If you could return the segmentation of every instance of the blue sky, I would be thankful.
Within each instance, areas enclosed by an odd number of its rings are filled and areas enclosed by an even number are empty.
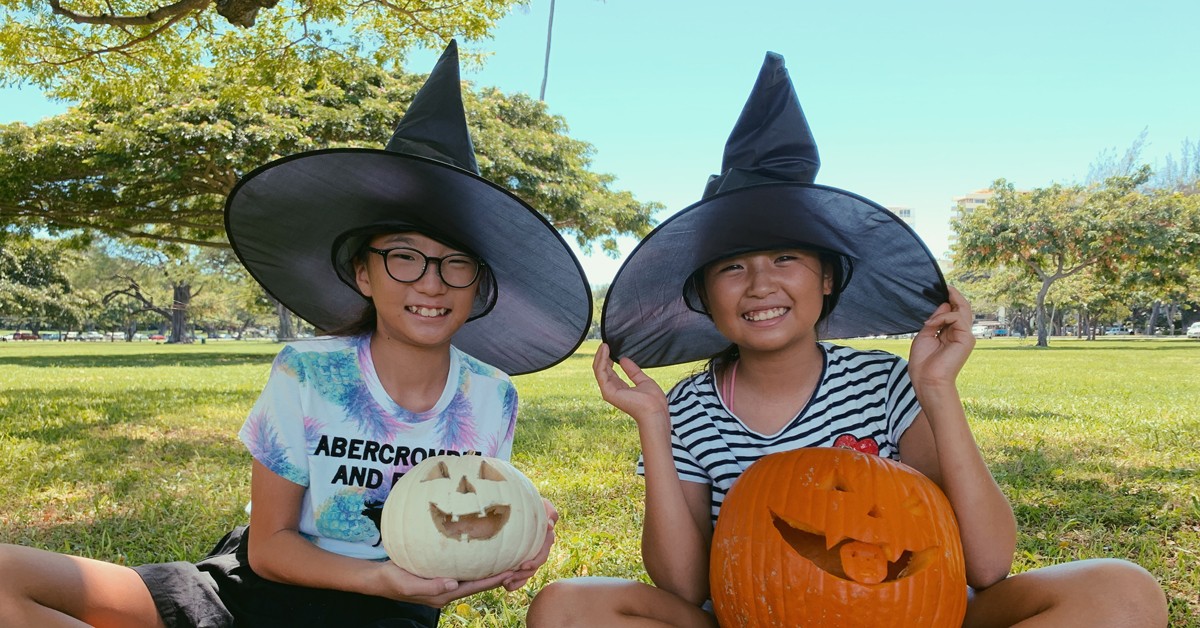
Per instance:
[[[707,176],[719,170],[722,148],[768,49],[783,54],[820,149],[823,165],[816,181],[856,192],[885,205],[912,207],[916,229],[936,255],[945,252],[952,198],[983,187],[1001,176],[1025,187],[1082,180],[1102,150],[1124,151],[1144,128],[1149,132],[1144,157],[1153,163],[1179,151],[1183,140],[1200,141],[1200,36],[1200,2],[1173,0],[1133,3],[1104,0],[1041,2],[1018,0],[1003,3],[859,1],[820,3],[793,0],[744,2],[624,0],[558,0],[547,99],[551,112],[565,117],[572,136],[595,145],[594,169],[618,175],[618,186],[669,207],[661,218],[698,200]],[[549,0],[535,0],[503,19],[492,40],[468,45],[491,54],[484,67],[463,73],[477,84],[536,94],[540,88]],[[0,121],[35,120],[62,110],[28,89],[0,91]],[[620,263],[597,253],[583,258],[591,282],[607,283]],[[409,69],[427,72],[439,50],[413,54]]]

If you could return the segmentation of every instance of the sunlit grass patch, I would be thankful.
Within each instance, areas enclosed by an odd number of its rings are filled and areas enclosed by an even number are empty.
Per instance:
[[[198,559],[233,525],[246,521],[250,459],[235,434],[262,387],[279,344],[232,343],[185,346],[113,343],[2,343],[0,351],[0,540],[130,563]],[[1156,575],[1170,599],[1173,626],[1196,626],[1200,607],[1200,395],[1200,342],[1177,340],[1052,340],[1050,348],[1036,349],[1028,339],[982,340],[958,380],[969,420],[996,479],[1013,504],[1020,529],[1015,571],[1082,558],[1112,556],[1134,560]],[[549,371],[515,378],[522,404],[513,461],[559,509],[558,541],[546,566],[519,592],[490,591],[451,605],[443,612],[443,626],[520,626],[532,594],[553,579],[597,574],[646,580],[639,554],[644,484],[634,473],[640,448],[634,422],[601,400],[590,370],[596,342],[589,342],[574,356]],[[665,388],[699,367],[694,364],[650,371]],[[871,340],[850,344],[907,354],[908,340]]]

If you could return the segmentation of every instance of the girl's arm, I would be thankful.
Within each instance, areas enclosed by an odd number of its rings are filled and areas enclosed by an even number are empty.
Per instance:
[[[712,530],[710,515],[711,490],[707,485],[681,481],[675,468],[671,442],[671,424],[666,397],[660,386],[626,357],[618,362],[634,386],[628,384],[618,376],[612,366],[607,345],[601,344],[592,366],[604,400],[633,417],[637,424],[642,448],[646,488],[642,546],[642,556],[647,572],[658,587],[700,606],[708,597],[708,561]]]
[[[952,505],[959,524],[965,559],[968,584],[976,588],[985,588],[1005,578],[1010,570],[1016,546],[1016,525],[1010,505],[989,471],[970,430],[956,385],[956,378],[976,342],[971,332],[972,316],[969,304],[956,289],[950,287],[950,300],[937,309],[914,339],[909,357],[909,373],[922,411],[900,441],[901,459],[939,484]]]
[[[499,586],[514,576],[513,572],[506,572],[487,579],[469,582],[458,582],[445,578],[424,579],[403,570],[389,560],[375,561],[347,557],[321,549],[300,535],[298,529],[302,501],[306,488],[277,475],[255,460],[252,471],[249,561],[253,570],[262,577],[273,581],[302,586],[347,591],[421,604],[439,608],[453,600]]]

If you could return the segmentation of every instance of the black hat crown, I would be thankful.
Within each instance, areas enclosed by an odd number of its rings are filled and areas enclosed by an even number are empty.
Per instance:
[[[710,177],[702,198],[707,198],[717,193],[758,184],[784,181],[789,182],[813,183],[820,164],[816,145],[781,55],[768,51],[749,97],[726,143],[722,163],[722,174]]]
[[[452,39],[444,50],[424,84],[414,97],[384,150],[427,157],[453,165],[478,175],[479,171],[462,101],[457,42]]]

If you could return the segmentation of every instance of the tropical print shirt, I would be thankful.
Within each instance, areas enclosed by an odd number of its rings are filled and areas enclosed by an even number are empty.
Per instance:
[[[517,413],[517,395],[508,375],[452,347],[450,369],[444,391],[432,409],[416,414],[397,405],[385,391],[375,371],[368,335],[344,338],[330,337],[290,343],[277,354],[267,383],[238,435],[255,459],[274,473],[305,488],[299,531],[319,547],[347,556],[371,559],[386,558],[378,530],[381,508],[395,481],[416,464],[432,455],[475,453],[509,460]]]

